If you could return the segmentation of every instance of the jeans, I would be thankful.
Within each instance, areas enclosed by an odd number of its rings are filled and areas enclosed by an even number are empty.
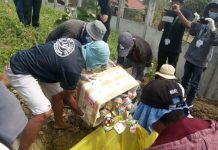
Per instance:
[[[21,22],[24,24],[25,23],[24,12],[23,0],[14,0],[14,2],[16,9],[17,14],[20,21]]]
[[[24,2],[24,15],[26,22],[25,20],[25,25],[30,25],[31,23],[32,20],[32,26],[37,27],[39,26],[39,18],[40,12],[42,1],[43,0],[23,0]]]
[[[196,66],[192,64],[187,61],[185,63],[184,70],[184,74],[182,78],[182,86],[184,87],[186,94],[186,101],[188,105],[191,105],[194,98],[195,98],[198,88],[201,77],[203,72],[204,72],[205,68]]]
[[[172,65],[175,69],[178,61],[179,55],[179,53],[175,53],[167,52],[160,50],[158,52],[158,60],[157,71],[159,71],[162,65],[166,63],[167,59],[168,60],[168,64]]]

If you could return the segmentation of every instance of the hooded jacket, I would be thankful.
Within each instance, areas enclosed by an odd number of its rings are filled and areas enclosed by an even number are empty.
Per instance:
[[[206,68],[211,60],[213,53],[214,48],[211,47],[213,46],[217,46],[218,44],[218,32],[217,30],[213,32],[212,32],[207,24],[193,23],[192,24],[190,30],[190,35],[195,36],[195,37],[191,43],[185,55],[185,59],[190,63],[196,66]],[[211,2],[205,7],[204,16],[205,18],[208,17],[208,12],[213,8],[214,8],[218,9],[218,2]],[[199,41],[202,43],[200,46],[196,46]],[[217,18],[213,19],[218,22],[218,18],[216,19]],[[217,27],[218,24],[216,24],[217,28],[218,26]]]

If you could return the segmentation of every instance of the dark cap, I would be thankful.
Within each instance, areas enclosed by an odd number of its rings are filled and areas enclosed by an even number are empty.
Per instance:
[[[176,1],[180,3],[181,4],[185,3],[184,2],[184,0],[173,0],[171,1]]]
[[[181,87],[175,80],[160,79],[156,79],[150,82],[143,88],[141,97],[141,101],[145,104],[155,108],[164,109],[168,109],[172,107],[176,107],[175,108],[178,106],[181,107],[181,105],[185,105],[183,98],[184,93]],[[173,101],[174,98],[179,98],[179,102],[178,100],[177,102]]]
[[[128,55],[131,48],[134,44],[133,37],[129,32],[122,32],[124,33],[120,33],[118,39],[118,48],[119,46],[118,55],[120,57],[126,57]]]

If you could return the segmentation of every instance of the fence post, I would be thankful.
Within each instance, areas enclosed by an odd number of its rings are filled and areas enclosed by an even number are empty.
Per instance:
[[[44,0],[44,4],[47,5],[48,4],[48,0]]]
[[[58,7],[57,6],[57,0],[54,0],[54,8]]]
[[[119,31],[120,19],[123,17],[125,5],[125,0],[119,0],[118,8],[118,12],[116,24],[116,29],[119,34]]]
[[[152,25],[154,15],[156,6],[156,0],[149,0],[149,5],[145,20],[145,25],[143,37],[145,38],[148,27]]]
[[[68,9],[69,1],[70,0],[66,0],[64,1],[65,3],[65,11]]]

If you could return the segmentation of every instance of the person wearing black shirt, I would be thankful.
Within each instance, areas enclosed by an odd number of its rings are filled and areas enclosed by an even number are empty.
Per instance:
[[[144,81],[144,76],[148,71],[152,61],[152,51],[150,45],[142,38],[137,36],[133,36],[131,33],[127,32],[123,32],[119,34],[118,40],[117,53],[118,53],[117,64],[121,65],[124,68],[128,68],[132,67],[132,75],[136,80],[140,81]]]
[[[108,39],[110,34],[110,25],[111,15],[110,0],[98,0],[98,4],[100,11],[97,15],[97,19],[101,21],[105,26],[107,30],[103,38],[103,41],[107,42]]]
[[[169,64],[170,64],[176,68],[180,52],[181,52],[182,43],[182,39],[184,34],[185,28],[190,28],[190,24],[189,20],[190,20],[192,15],[190,11],[185,9],[181,9],[184,0],[172,0],[172,10],[164,11],[163,13],[163,17],[160,23],[159,24],[158,29],[159,31],[164,30],[161,39],[159,46],[158,55],[158,61],[157,70],[159,70],[162,65],[166,63],[167,59]],[[173,18],[171,19],[167,19],[166,21],[166,15],[169,18]]]

